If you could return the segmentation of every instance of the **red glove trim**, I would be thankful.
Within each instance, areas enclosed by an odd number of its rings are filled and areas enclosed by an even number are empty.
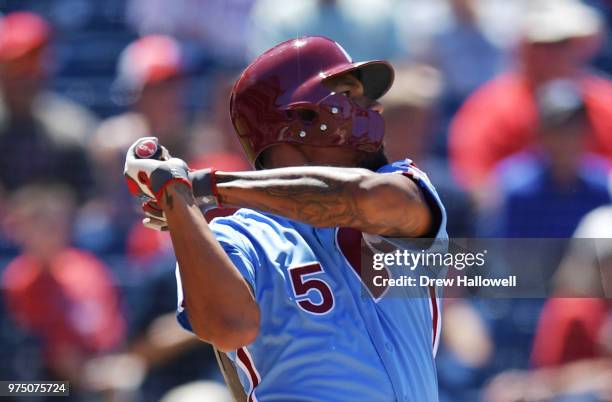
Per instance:
[[[138,184],[138,183],[129,176],[125,174],[125,178],[128,189],[131,194],[137,197],[142,195],[143,193]]]
[[[219,195],[217,185],[216,175],[217,169],[213,168],[211,168],[211,173],[210,171],[211,179],[211,189],[212,193],[215,198],[218,207],[222,207],[222,206]]]
[[[171,184],[175,182],[178,182],[184,184],[191,189],[192,185],[190,181],[186,179],[182,178],[174,178],[170,180],[169,180],[160,188],[158,192],[154,193],[155,196],[158,203],[165,189]],[[153,192],[152,188],[150,192]]]

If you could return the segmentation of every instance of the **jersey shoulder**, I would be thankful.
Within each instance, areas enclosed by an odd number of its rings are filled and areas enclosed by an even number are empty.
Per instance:
[[[446,230],[446,219],[447,221],[446,211],[441,199],[426,173],[417,167],[417,165],[410,159],[406,158],[386,165],[378,169],[376,173],[399,173],[412,179],[420,188],[428,204],[433,212],[437,217],[438,224],[436,229],[433,234],[435,238],[444,239],[447,237]]]
[[[291,222],[285,218],[271,214],[264,213],[256,210],[245,208],[240,208],[231,214],[224,216],[218,216],[211,220],[210,225],[212,230],[215,231],[215,229],[223,226],[232,228],[238,230],[254,231],[261,230],[268,228],[278,229],[282,227],[284,228],[291,226]]]
[[[406,157],[406,159],[401,160],[385,165],[377,170],[377,173],[394,173],[399,172],[418,181],[423,181],[431,186],[431,182],[425,172],[418,168],[416,164],[410,159]]]
[[[229,216],[215,218],[211,221],[209,226],[218,241],[222,243],[234,244],[259,253],[272,254],[276,253],[277,246],[287,241],[287,237],[291,234],[297,236],[296,231],[299,231],[299,223],[290,220],[279,216],[245,208],[241,208]]]

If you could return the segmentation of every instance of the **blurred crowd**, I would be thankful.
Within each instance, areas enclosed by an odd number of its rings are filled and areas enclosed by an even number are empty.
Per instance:
[[[122,173],[125,150],[137,137],[152,134],[193,168],[213,167],[227,171],[249,170],[228,118],[229,93],[238,73],[257,54],[286,39],[303,35],[325,35],[337,41],[356,59],[389,59],[396,68],[395,85],[383,99],[387,154],[392,161],[409,157],[432,178],[447,208],[450,237],[565,238],[558,254],[550,298],[526,299],[457,298],[445,300],[443,336],[438,359],[441,402],[612,401],[612,313],[605,298],[593,298],[594,279],[612,260],[612,197],[610,171],[612,155],[612,0],[115,0],[3,0],[0,9],[0,380],[70,380],[72,401],[129,402],[229,401],[211,348],[180,329],[174,319],[175,302],[174,259],[168,235],[143,228],[138,207],[126,189]],[[594,251],[576,246],[578,239],[601,239]],[[556,292],[575,297],[553,297]],[[24,402],[45,400],[24,397]]]

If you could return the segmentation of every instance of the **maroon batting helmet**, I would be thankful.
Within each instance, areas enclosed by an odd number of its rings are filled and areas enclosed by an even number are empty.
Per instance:
[[[384,122],[379,113],[362,107],[343,94],[336,94],[323,84],[324,79],[352,71],[364,86],[364,95],[374,100],[382,96],[391,86],[394,75],[391,65],[384,61],[373,61],[353,63],[346,51],[337,43],[325,37],[311,36],[286,41],[265,52],[248,66],[233,87],[230,103],[230,113],[233,124],[249,160],[256,166],[257,159],[267,147],[280,143],[292,143],[319,146],[348,146],[368,152],[374,152],[380,149],[384,133]]]

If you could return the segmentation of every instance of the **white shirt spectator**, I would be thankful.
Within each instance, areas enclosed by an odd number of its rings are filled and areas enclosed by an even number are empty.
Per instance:
[[[141,35],[160,33],[171,35],[183,40],[199,42],[214,55],[233,62],[242,62],[244,58],[244,45],[246,41],[247,23],[254,0],[130,0],[127,7],[127,16],[128,22]]]
[[[394,20],[395,0],[258,0],[253,10],[248,46],[249,54],[251,58],[285,40],[307,35],[321,35],[339,42],[355,60],[378,59],[392,59],[401,56],[401,48]]]

